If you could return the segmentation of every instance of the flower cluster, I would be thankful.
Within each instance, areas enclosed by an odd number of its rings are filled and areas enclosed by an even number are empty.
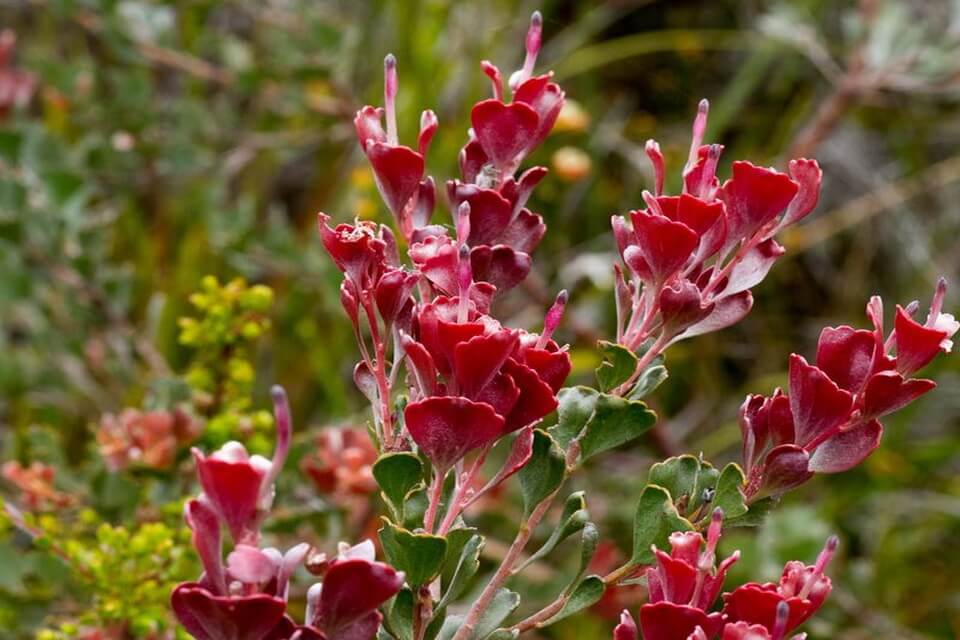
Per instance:
[[[38,461],[31,462],[27,467],[16,461],[7,461],[0,468],[0,476],[18,488],[21,494],[22,501],[28,510],[36,511],[66,507],[71,505],[74,501],[72,496],[55,488],[54,481],[56,474],[56,468]]]
[[[196,440],[202,432],[202,425],[185,411],[178,409],[171,411],[141,411],[131,408],[123,411],[120,415],[106,414],[101,420],[96,436],[101,455],[110,471],[117,471],[139,465],[153,469],[167,469],[173,464],[178,448]]]
[[[922,323],[914,318],[918,305],[914,303],[905,308],[897,306],[893,331],[885,336],[882,299],[873,296],[867,306],[867,313],[874,326],[873,331],[845,326],[825,328],[820,335],[815,365],[810,365],[801,355],[791,354],[789,366],[789,395],[778,389],[769,397],[751,394],[740,408],[740,422],[743,439],[743,459],[748,482],[745,492],[750,499],[781,493],[805,482],[815,473],[836,473],[855,467],[875,450],[884,432],[879,418],[904,407],[935,387],[935,381],[910,377],[941,353],[950,351],[952,343],[950,339],[960,328],[953,316],[942,312],[947,283],[940,279],[927,318]]]
[[[329,427],[323,429],[317,438],[317,445],[315,451],[301,460],[301,468],[309,476],[320,493],[338,500],[344,500],[351,496],[370,496],[378,489],[372,473],[372,466],[377,456],[376,451],[365,430],[359,427]]]
[[[811,617],[822,605],[831,591],[831,582],[824,572],[837,547],[837,538],[831,537],[813,567],[797,561],[787,562],[779,583],[749,583],[723,595],[723,608],[719,611],[710,611],[721,590],[726,573],[739,556],[737,551],[717,565],[716,550],[722,527],[722,512],[718,509],[714,513],[706,539],[698,532],[674,532],[669,539],[672,550],[669,554],[653,547],[657,563],[646,572],[650,602],[640,607],[640,629],[644,640],[711,640],[719,636],[724,640],[784,640],[786,635]],[[638,640],[638,629],[630,613],[625,610],[614,633],[614,640]],[[806,634],[800,634],[792,640],[802,640]]]
[[[642,194],[647,208],[612,217],[613,231],[626,272],[616,264],[617,342],[634,352],[648,339],[655,339],[648,352],[651,359],[671,343],[730,326],[746,316],[753,304],[751,288],[762,281],[785,249],[773,238],[778,232],[806,217],[817,205],[822,173],[816,160],[798,159],[789,162],[789,174],[737,160],[732,165],[732,178],[721,184],[716,174],[723,145],[703,145],[709,104],[702,100],[695,120],[689,157],[682,176],[683,190],[680,196],[664,196],[665,162],[658,144],[650,139],[645,148],[655,170],[655,191]]]
[[[354,547],[343,546],[337,556],[324,563],[323,581],[310,589],[305,624],[297,626],[286,614],[290,580],[296,568],[303,563],[310,549],[308,544],[298,544],[284,553],[274,548],[260,548],[260,525],[272,505],[275,481],[287,456],[291,432],[291,422],[285,394],[278,386],[273,389],[278,442],[272,459],[249,455],[241,443],[231,442],[210,456],[194,450],[203,495],[188,502],[184,514],[205,571],[198,581],[180,584],[170,596],[174,613],[180,622],[197,640],[331,640],[335,638],[373,640],[382,619],[378,607],[396,593],[404,582],[403,574],[375,560],[373,544],[368,541]],[[235,545],[223,563],[221,528],[227,527]]]
[[[505,327],[489,313],[493,296],[517,285],[530,272],[531,253],[546,231],[542,218],[525,207],[535,186],[547,172],[538,166],[514,177],[523,159],[547,137],[564,103],[564,92],[551,80],[552,74],[532,75],[541,42],[542,18],[535,12],[527,35],[525,63],[505,84],[497,67],[486,61],[481,66],[493,84],[493,97],[473,106],[470,138],[460,154],[461,179],[447,182],[454,232],[430,222],[436,199],[434,180],[424,176],[424,157],[438,125],[433,111],[423,112],[417,150],[398,144],[395,102],[398,88],[397,61],[388,55],[385,65],[385,108],[364,107],[354,119],[358,138],[372,168],[380,191],[406,241],[413,270],[401,264],[397,241],[389,227],[363,221],[331,227],[328,215],[319,214],[322,243],[344,275],[340,300],[354,327],[363,360],[355,369],[355,381],[373,405],[379,444],[386,450],[405,450],[412,443],[430,459],[440,479],[470,452],[480,450],[480,458],[502,436],[530,426],[557,408],[556,395],[571,369],[569,356],[551,337],[562,316],[567,294],[561,294],[545,320],[542,336]],[[402,430],[391,399],[405,361],[410,402],[403,410]]]

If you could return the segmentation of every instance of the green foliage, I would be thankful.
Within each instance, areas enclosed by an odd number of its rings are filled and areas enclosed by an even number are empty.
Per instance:
[[[252,400],[255,376],[252,348],[272,324],[268,315],[273,304],[273,291],[265,285],[249,285],[240,277],[222,285],[213,275],[202,279],[200,291],[190,296],[190,302],[198,316],[180,318],[179,342],[193,349],[193,357],[184,377],[193,392],[194,404],[207,419],[204,439],[214,447],[229,440],[244,440],[253,451],[266,451],[269,447],[268,437],[274,425],[271,412],[254,410]]]
[[[388,503],[396,516],[402,519],[406,500],[413,489],[423,486],[423,464],[416,455],[405,452],[383,454],[373,465],[372,472]]]
[[[634,374],[638,361],[637,356],[621,345],[601,340],[598,344],[603,361],[595,372],[601,391],[607,392],[623,384]]]
[[[552,437],[544,431],[536,430],[534,434],[533,452],[529,461],[518,473],[523,501],[525,514],[529,515],[541,502],[551,495],[559,488],[565,477],[566,469],[564,454]]]
[[[447,542],[445,538],[425,533],[414,533],[396,526],[384,517],[382,527],[379,532],[380,539],[386,557],[392,566],[405,573],[407,583],[414,589],[429,582],[441,572],[447,550]]]

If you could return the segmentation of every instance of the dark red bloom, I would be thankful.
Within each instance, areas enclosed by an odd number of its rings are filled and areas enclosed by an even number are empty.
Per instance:
[[[700,627],[710,639],[718,634],[723,624],[723,616],[720,612],[709,613],[709,609],[720,592],[726,573],[739,556],[736,552],[716,566],[716,549],[722,530],[722,512],[717,508],[711,522],[706,541],[698,532],[677,532],[670,535],[671,554],[655,549],[656,566],[647,570],[649,602],[640,608],[640,624],[645,640],[686,640]]]
[[[805,482],[816,472],[829,473],[844,471],[862,462],[879,444],[883,430],[879,418],[903,407],[935,387],[934,381],[906,377],[941,351],[949,350],[951,337],[959,327],[951,315],[942,313],[942,303],[946,284],[940,280],[926,325],[920,325],[903,309],[898,307],[896,329],[888,339],[884,336],[882,302],[873,297],[866,310],[874,324],[874,331],[856,329],[846,326],[824,328],[819,339],[816,367],[794,353],[790,359],[789,397],[777,389],[772,397],[749,396],[741,408],[740,421],[743,438],[743,453],[748,482],[747,493],[750,497],[780,493]]]
[[[752,306],[751,288],[762,281],[784,250],[773,238],[774,233],[810,214],[817,201],[821,176],[817,162],[805,159],[790,161],[790,175],[741,161],[733,162],[731,179],[721,185],[716,175],[722,145],[702,145],[709,103],[703,100],[695,120],[689,158],[683,173],[684,192],[677,197],[663,195],[665,163],[658,144],[651,140],[645,146],[655,172],[655,193],[643,192],[647,208],[611,218],[618,249],[627,268],[628,281],[622,284],[619,270],[617,288],[630,294],[618,306],[618,342],[635,351],[650,337],[658,336],[657,347],[729,326],[743,318]]]
[[[432,212],[434,195],[433,181],[424,177],[425,157],[438,126],[437,118],[431,110],[422,112],[417,150],[399,144],[396,113],[396,98],[398,90],[398,80],[396,60],[393,55],[388,55],[384,61],[385,79],[385,108],[363,107],[356,115],[354,123],[358,139],[371,165],[379,191],[397,221],[405,237],[410,238],[416,228],[426,225]],[[429,207],[418,209],[418,204],[429,203]],[[386,117],[386,131],[382,123]]]
[[[788,562],[784,569],[779,583],[748,583],[729,593],[724,594],[724,612],[731,622],[743,622],[753,625],[760,625],[769,631],[772,638],[778,632],[780,637],[802,624],[820,608],[832,589],[830,578],[823,573],[835,553],[838,542],[836,537],[831,537],[813,567],[797,561]]]
[[[405,336],[403,343],[413,381],[412,401],[405,410],[406,426],[412,438],[438,468],[444,471],[470,451],[488,446],[507,433],[521,429],[551,413],[557,406],[556,394],[571,369],[569,355],[548,338],[561,318],[558,312],[549,313],[543,337],[505,328],[492,318],[478,311],[474,303],[461,297],[439,297],[418,311],[417,337]],[[565,303],[565,296],[560,296],[559,308]]]

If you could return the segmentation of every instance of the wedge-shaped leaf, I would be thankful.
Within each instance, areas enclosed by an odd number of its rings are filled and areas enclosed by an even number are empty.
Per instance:
[[[745,483],[745,476],[739,465],[731,462],[725,466],[718,478],[713,502],[715,506],[721,508],[728,520],[740,517],[748,513],[748,508],[744,501],[742,490]]]
[[[603,581],[599,576],[591,575],[581,581],[572,592],[561,610],[554,616],[537,627],[546,627],[572,615],[579,613],[599,601],[603,595],[606,587]]]
[[[545,543],[524,562],[514,569],[512,573],[517,574],[530,564],[548,555],[561,542],[578,531],[582,530],[589,519],[589,514],[586,508],[586,504],[583,491],[571,494],[566,501],[557,526],[553,530]]]
[[[403,526],[409,529],[413,529],[422,526],[424,515],[428,506],[428,498],[426,489],[420,486],[411,490],[404,499],[402,512],[403,520]]]
[[[374,463],[373,474],[384,495],[387,499],[398,517],[401,515],[405,500],[410,492],[423,482],[423,464],[417,456],[409,452],[385,453]]]
[[[581,456],[584,461],[597,454],[617,447],[631,441],[646,432],[655,424],[656,416],[643,402],[626,400],[615,396],[602,394],[597,398],[593,416],[589,420],[584,433],[581,438]]]
[[[595,554],[600,541],[600,533],[596,526],[591,522],[587,522],[582,530],[580,546],[580,562],[578,571],[575,579],[571,582],[571,586],[578,583],[583,577],[589,567],[590,562]]]
[[[479,567],[479,555],[484,543],[484,538],[478,534],[473,534],[469,540],[461,547],[459,558],[450,578],[446,583],[446,587],[442,597],[436,608],[442,609],[455,600],[465,591],[470,581],[476,573]]]
[[[405,572],[407,583],[414,588],[424,585],[438,575],[443,565],[447,542],[445,538],[425,533],[413,533],[395,525],[383,517],[383,526],[379,531],[380,540],[386,556],[390,564],[397,569]]]
[[[485,640],[513,640],[519,637],[519,630],[503,629],[499,629],[487,636]]]
[[[725,521],[725,526],[732,527],[753,527],[762,525],[771,511],[779,501],[778,497],[772,496],[757,501],[750,505],[746,513],[738,517],[733,517]]]
[[[479,640],[484,640],[496,631],[520,604],[520,595],[507,589],[501,589],[495,595],[478,622],[474,632],[474,639]]]
[[[647,485],[641,494],[637,507],[634,522],[632,564],[650,564],[655,560],[650,546],[655,545],[659,548],[667,548],[669,535],[676,531],[688,531],[693,529],[692,525],[678,513],[669,493],[665,488],[655,485]]]
[[[599,393],[594,389],[582,386],[562,388],[558,393],[558,423],[549,430],[560,445],[564,448],[573,440],[580,435],[587,423],[593,415]]]
[[[604,361],[595,371],[600,389],[605,392],[613,389],[625,383],[635,372],[638,360],[635,354],[621,345],[602,340],[597,343]]]
[[[547,432],[540,430],[536,430],[534,439],[532,456],[527,464],[518,472],[524,504],[524,512],[528,516],[538,504],[553,493],[562,484],[566,471],[564,453],[559,446]]]
[[[708,517],[712,509],[704,508],[714,499],[719,473],[711,464],[689,454],[667,459],[652,466],[648,478],[648,483],[661,486],[668,490],[674,503],[681,515],[689,516],[696,513],[698,521],[701,516]]]

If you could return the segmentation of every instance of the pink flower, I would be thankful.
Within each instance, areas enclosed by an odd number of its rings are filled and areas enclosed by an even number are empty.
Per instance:
[[[727,571],[740,555],[736,552],[716,566],[716,550],[722,527],[722,510],[716,509],[713,515],[706,540],[697,532],[677,532],[670,535],[671,553],[669,554],[655,548],[656,566],[647,570],[649,602],[640,608],[640,624],[645,640],[686,640],[700,628],[710,639],[720,632],[724,618],[720,612],[707,613],[720,592]]]
[[[739,629],[750,630],[746,625],[759,625],[768,631],[770,638],[780,638],[806,621],[821,607],[832,589],[830,578],[823,573],[835,553],[839,540],[834,536],[828,540],[815,565],[809,566],[797,561],[788,562],[785,566],[779,583],[748,583],[729,593],[724,594],[724,612],[731,622],[745,623]],[[749,638],[749,635],[731,635],[730,638]]]
[[[740,416],[748,498],[781,493],[806,481],[815,473],[834,473],[847,470],[863,461],[879,444],[883,430],[878,418],[904,407],[936,386],[933,381],[906,377],[929,362],[936,354],[949,348],[949,338],[958,330],[952,316],[941,312],[946,285],[941,278],[926,325],[919,325],[904,308],[898,307],[896,327],[888,339],[884,337],[882,301],[875,297],[868,303],[867,312],[874,324],[874,331],[856,329],[846,326],[825,328],[820,335],[815,366],[796,354],[791,355],[789,373],[789,396],[777,389],[771,397],[749,396],[741,407]]]
[[[357,137],[372,167],[378,188],[384,200],[396,219],[405,237],[409,238],[415,229],[426,225],[433,207],[434,187],[432,180],[424,179],[425,157],[438,126],[437,118],[433,111],[427,110],[422,113],[416,151],[409,147],[399,144],[396,111],[396,98],[398,90],[397,62],[393,54],[386,56],[384,63],[385,81],[385,108],[363,107],[357,114],[354,121]],[[418,208],[418,204],[429,204],[428,208]],[[382,129],[384,116],[386,117],[386,130]]]
[[[0,122],[15,108],[23,107],[29,103],[36,88],[36,80],[33,74],[15,68],[12,63],[13,54],[16,41],[16,34],[10,29],[0,30]]]

